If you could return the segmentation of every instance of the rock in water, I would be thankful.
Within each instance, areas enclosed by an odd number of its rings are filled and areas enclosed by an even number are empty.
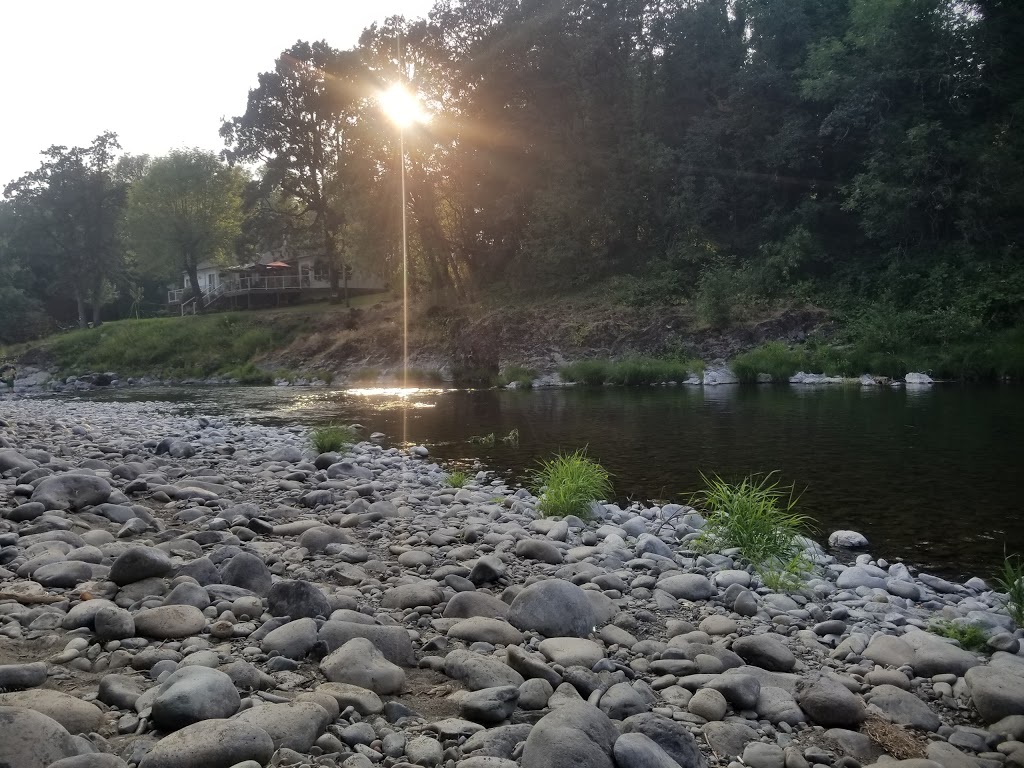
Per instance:
[[[829,546],[833,547],[852,548],[866,548],[869,544],[867,538],[858,532],[849,530],[839,530],[833,532],[829,535],[828,542]]]
[[[274,752],[273,740],[264,730],[254,725],[236,720],[208,720],[193,724],[167,736],[159,741],[141,761],[138,768],[228,768],[249,759],[265,766]]]
[[[537,632],[547,637],[586,637],[595,629],[596,619],[593,607],[584,590],[570,582],[559,579],[548,579],[525,587],[510,604],[507,620],[520,630]]]
[[[564,768],[569,765],[578,768],[615,768],[612,756],[614,742],[618,737],[618,733],[610,719],[596,707],[584,702],[565,704],[544,717],[531,729],[522,757],[522,768]]]

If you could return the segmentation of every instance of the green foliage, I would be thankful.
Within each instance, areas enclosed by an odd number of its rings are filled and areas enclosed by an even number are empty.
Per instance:
[[[698,314],[705,324],[714,328],[720,328],[728,325],[732,315],[732,305],[735,294],[735,276],[731,270],[723,267],[711,267],[703,271],[698,282],[697,305]]]
[[[985,649],[987,645],[987,639],[985,631],[981,626],[971,623],[962,623],[939,620],[932,623],[928,629],[933,633],[957,641],[962,648],[971,651],[980,651]]]
[[[533,381],[538,375],[536,370],[522,365],[509,366],[498,378],[498,385],[504,387],[508,386],[514,382],[518,388],[525,389],[531,389],[533,386]]]
[[[559,454],[550,460],[540,462],[540,469],[533,473],[532,482],[537,494],[542,494],[538,508],[545,517],[562,517],[573,515],[584,519],[588,517],[591,502],[608,498],[614,493],[609,473],[598,463],[590,459],[583,448],[570,454]]]
[[[1024,628],[1024,564],[1020,555],[1004,556],[1002,569],[995,579],[996,583],[1006,596],[1005,609],[1010,617],[1018,627]]]
[[[695,494],[692,503],[703,511],[707,523],[693,544],[697,551],[710,552],[735,547],[745,559],[752,563],[765,582],[789,588],[811,570],[811,565],[804,554],[799,537],[812,523],[809,517],[794,511],[796,503],[792,486],[787,488],[780,485],[773,472],[763,476],[751,475],[733,485],[716,476],[704,477],[706,488]]]
[[[310,432],[310,441],[313,448],[317,453],[337,452],[347,448],[359,441],[359,433],[351,427],[344,425],[329,425],[316,428]]]
[[[518,447],[519,443],[519,432],[518,428],[513,428],[507,435],[501,438],[501,441],[507,445]]]
[[[487,447],[491,447],[495,445],[496,439],[494,432],[480,436],[472,436],[466,441],[473,444],[478,444]]]
[[[801,370],[812,366],[807,366],[807,357],[802,350],[791,349],[781,342],[772,342],[737,356],[731,363],[731,368],[741,382],[751,383],[756,381],[759,373],[770,374],[774,383],[786,383],[792,375]]]
[[[274,377],[269,373],[260,369],[250,362],[248,362],[223,372],[223,375],[230,379],[236,379],[240,385],[252,386],[269,385],[273,383]]]
[[[448,473],[445,479],[449,487],[456,488],[463,488],[467,483],[469,479],[468,475],[464,472],[456,470]]]
[[[620,361],[600,360],[582,360],[562,367],[559,371],[561,377],[566,381],[580,383],[590,386],[609,384],[624,386],[645,386],[672,382],[679,383],[685,381],[691,376],[699,376],[703,369],[703,362],[695,360],[643,358],[628,358]]]

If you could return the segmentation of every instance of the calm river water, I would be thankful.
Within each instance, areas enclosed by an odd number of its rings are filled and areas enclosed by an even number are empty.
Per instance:
[[[950,576],[992,576],[1005,551],[1024,553],[1024,388],[940,386],[916,390],[856,387],[584,389],[521,391],[420,390],[404,397],[388,391],[279,388],[130,389],[91,394],[87,398],[173,401],[190,411],[228,415],[270,424],[356,422],[386,434],[393,444],[426,444],[437,461],[469,465],[475,460],[514,480],[556,451],[585,447],[611,471],[619,499],[684,501],[701,485],[700,472],[736,479],[747,473],[778,470],[780,479],[802,491],[799,508],[817,520],[820,540],[837,528],[853,528],[868,536],[873,554],[910,563]],[[469,438],[493,433],[499,438],[492,447],[469,442]],[[520,436],[517,446],[499,440],[515,428]]]

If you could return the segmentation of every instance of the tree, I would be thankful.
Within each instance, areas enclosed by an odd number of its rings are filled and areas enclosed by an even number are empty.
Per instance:
[[[128,202],[127,223],[131,243],[141,265],[156,275],[171,279],[183,271],[189,275],[193,291],[198,291],[198,264],[204,261],[229,262],[241,231],[242,215],[242,194],[247,181],[246,174],[240,169],[226,165],[215,154],[197,149],[172,151],[168,156],[154,160],[146,173],[132,187]],[[202,302],[197,302],[198,309],[202,311]]]
[[[347,188],[346,165],[348,153],[348,134],[361,101],[371,96],[368,84],[361,76],[362,69],[355,52],[339,52],[323,42],[309,43],[300,41],[280,55],[273,71],[260,74],[258,87],[250,91],[246,112],[224,123],[220,131],[228,148],[224,154],[229,162],[263,162],[260,180],[263,193],[268,196],[276,195],[279,201],[297,200],[299,206],[275,205],[276,212],[288,211],[298,221],[307,220],[320,239],[330,273],[332,291],[337,295],[343,257],[339,242],[347,219],[343,199]]]
[[[116,134],[108,132],[96,137],[88,147],[52,146],[42,153],[45,158],[40,167],[8,185],[4,192],[12,202],[14,214],[9,247],[22,250],[23,260],[38,269],[46,265],[51,285],[76,301],[80,328],[86,325],[85,302],[92,302],[94,324],[99,325],[101,309],[125,263],[121,224],[129,184],[116,173],[115,155],[120,148]]]

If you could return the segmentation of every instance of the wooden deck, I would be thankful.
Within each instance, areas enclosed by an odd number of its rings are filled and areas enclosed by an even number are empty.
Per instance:
[[[182,314],[195,312],[198,301],[204,309],[222,298],[257,294],[294,293],[311,288],[309,281],[303,281],[296,275],[285,276],[276,276],[241,278],[223,281],[211,290],[204,291],[197,297],[191,296],[191,289],[173,289],[168,292],[168,305],[180,305]]]

